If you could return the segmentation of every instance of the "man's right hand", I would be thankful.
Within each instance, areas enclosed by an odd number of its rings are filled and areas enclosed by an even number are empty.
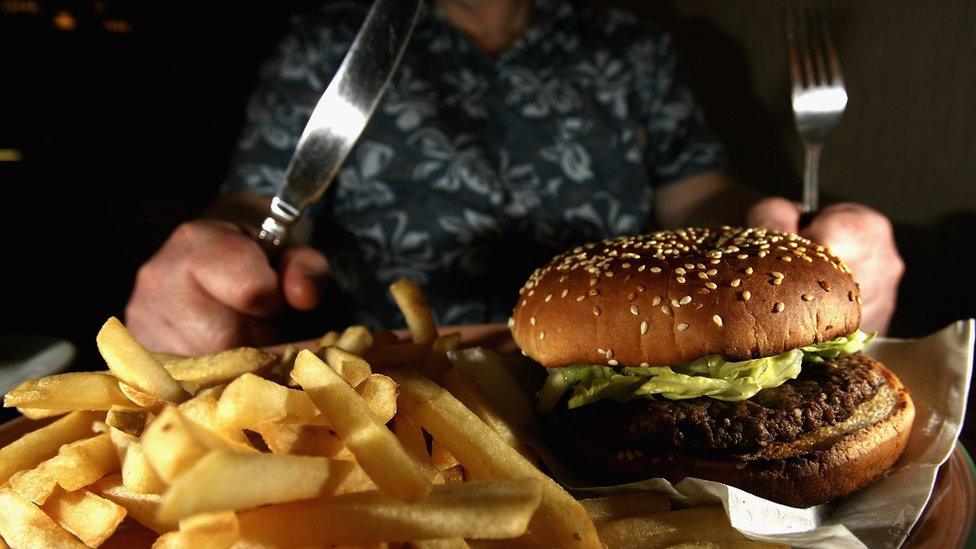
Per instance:
[[[288,248],[282,254],[277,269],[273,268],[257,243],[233,224],[210,220],[186,222],[175,230],[157,253],[139,269],[134,289],[126,309],[126,324],[136,337],[151,350],[186,355],[215,352],[237,346],[269,344],[277,336],[273,319],[287,306],[302,310],[311,310],[319,305],[322,287],[328,274],[328,264],[321,252],[306,246]]]

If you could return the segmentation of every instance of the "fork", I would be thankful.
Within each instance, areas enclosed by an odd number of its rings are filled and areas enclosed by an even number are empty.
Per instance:
[[[809,220],[819,209],[818,171],[821,149],[826,138],[839,122],[846,108],[848,97],[844,84],[839,61],[825,18],[818,10],[796,10],[785,14],[784,24],[792,83],[791,102],[797,129],[805,148],[803,191],[801,208],[805,220]]]

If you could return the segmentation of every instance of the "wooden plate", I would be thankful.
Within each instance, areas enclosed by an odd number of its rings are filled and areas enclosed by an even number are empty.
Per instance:
[[[940,469],[933,492],[928,504],[905,546],[914,549],[929,549],[967,546],[969,540],[976,542],[973,530],[976,517],[976,470],[972,460],[962,445],[958,443],[949,460]],[[452,328],[441,328],[442,333],[461,332],[463,340],[467,346],[482,346],[495,349],[502,353],[514,353],[518,351],[511,339],[508,329],[501,325],[474,325]],[[19,417],[0,426],[0,448],[16,440],[22,435],[49,423],[52,419],[33,421],[23,417]],[[299,348],[306,348],[314,345],[313,340],[293,344]],[[280,351],[285,346],[278,346],[271,349]]]

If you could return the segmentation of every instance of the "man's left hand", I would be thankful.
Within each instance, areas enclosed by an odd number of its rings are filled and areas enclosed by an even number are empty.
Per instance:
[[[783,198],[773,197],[761,200],[748,210],[746,220],[748,225],[764,227],[775,230],[798,233],[811,240],[828,247],[852,269],[854,278],[860,285],[863,302],[861,329],[886,334],[896,304],[898,285],[905,269],[904,263],[896,247],[892,225],[889,219],[881,213],[864,205],[853,203],[840,203],[823,208],[808,226],[799,231],[800,210],[797,204]]]

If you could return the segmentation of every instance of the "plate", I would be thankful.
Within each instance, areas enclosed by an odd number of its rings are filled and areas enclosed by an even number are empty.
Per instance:
[[[964,547],[971,541],[976,542],[974,529],[976,517],[976,467],[963,446],[958,442],[949,459],[940,469],[932,495],[920,519],[904,547],[916,549],[930,549],[946,547]],[[518,353],[506,327],[502,325],[473,325],[441,329],[442,333],[460,332],[466,345],[492,348],[501,353]],[[20,417],[0,426],[0,448],[16,440],[22,435],[49,423],[51,419],[35,421]],[[315,346],[315,341],[304,341],[292,344],[298,349]],[[282,345],[268,349],[274,351],[281,351],[286,346]]]

